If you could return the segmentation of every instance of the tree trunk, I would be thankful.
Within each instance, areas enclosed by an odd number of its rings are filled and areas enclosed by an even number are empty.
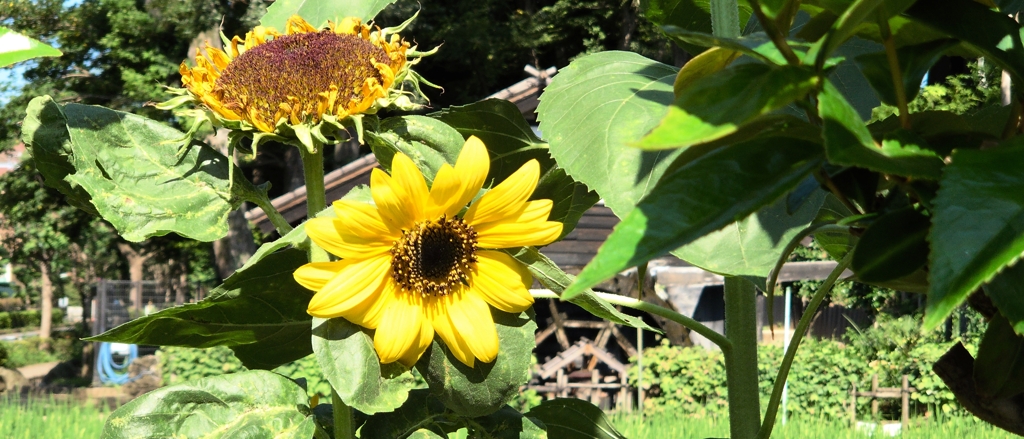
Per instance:
[[[48,261],[40,261],[39,266],[41,278],[41,296],[40,300],[41,310],[41,320],[39,337],[43,340],[40,346],[41,349],[48,350],[52,329],[53,287],[52,281],[50,277],[50,269]]]
[[[128,261],[129,267],[129,279],[131,282],[131,287],[129,295],[129,299],[132,309],[141,315],[143,305],[142,301],[143,299],[142,295],[143,291],[142,284],[144,273],[144,264],[152,255],[144,252],[135,248],[127,242],[119,242],[117,245],[120,252]]]

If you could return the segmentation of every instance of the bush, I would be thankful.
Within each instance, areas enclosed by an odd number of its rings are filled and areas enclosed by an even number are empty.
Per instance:
[[[33,364],[51,362],[61,360],[58,356],[45,350],[40,349],[40,344],[41,340],[37,337],[27,339],[0,343],[5,347],[8,353],[8,358],[5,367],[10,368],[17,368]]]
[[[918,322],[912,316],[898,319],[881,319],[877,326],[851,335],[848,345],[832,340],[804,339],[789,373],[788,412],[797,416],[822,417],[839,420],[846,417],[850,390],[854,382],[861,391],[870,389],[872,375],[879,375],[879,387],[899,387],[904,373],[916,391],[910,395],[919,410],[939,410],[944,414],[966,414],[945,385],[931,369],[931,365],[956,341],[941,342],[936,335],[921,336]],[[670,346],[664,339],[662,345],[644,350],[644,387],[647,391],[644,408],[655,412],[670,410],[676,413],[703,416],[727,415],[727,391],[723,354],[717,350],[707,350],[699,347],[685,348]],[[759,378],[762,407],[766,407],[784,351],[778,346],[762,345],[758,350]],[[881,400],[883,412],[898,417],[900,400]],[[858,416],[863,417],[869,412],[869,398],[858,398]],[[635,365],[630,370],[630,382],[636,386],[637,374]],[[967,338],[964,343],[970,348],[977,342]]]
[[[221,346],[204,349],[168,346],[160,348],[157,354],[160,360],[165,385],[173,385],[193,381],[200,378],[244,371],[246,369],[234,355],[230,348]],[[308,356],[302,359],[278,367],[273,371],[293,379],[306,378],[307,391],[310,395],[319,394],[323,397],[330,398],[330,387],[328,382],[324,380],[318,364],[313,356]]]

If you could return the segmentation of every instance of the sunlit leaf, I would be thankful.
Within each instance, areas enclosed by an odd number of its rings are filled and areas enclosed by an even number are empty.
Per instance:
[[[16,32],[3,26],[0,26],[0,68],[9,66],[13,64],[35,58],[61,56],[62,52],[44,43]]]
[[[268,371],[248,371],[240,373],[204,378],[191,383],[160,388],[132,400],[109,415],[101,435],[102,439],[171,437],[192,438],[221,438],[236,437],[242,431],[249,438],[283,439],[287,438],[306,439],[313,437],[316,425],[310,413],[305,389],[286,377]]]
[[[355,0],[333,1],[309,0],[276,0],[268,7],[266,13],[260,20],[261,26],[272,27],[283,32],[287,21],[292,15],[298,15],[317,28],[322,28],[330,21],[336,23],[347,17],[355,17],[367,22],[373,19],[378,13],[396,0]]]

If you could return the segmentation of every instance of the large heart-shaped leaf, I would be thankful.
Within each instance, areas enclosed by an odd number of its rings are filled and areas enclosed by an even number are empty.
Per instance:
[[[1006,266],[1017,261],[1024,252],[1024,172],[1024,138],[1016,137],[999,147],[986,150],[955,150],[952,156],[952,163],[947,166],[934,202],[934,213],[929,240],[931,245],[929,278],[930,284],[924,325],[929,328],[937,326],[971,293],[994,276]]]
[[[473,368],[468,367],[451,354],[446,345],[435,338],[432,346],[416,365],[417,369],[426,380],[433,394],[447,407],[461,416],[473,417],[491,414],[505,405],[530,378],[530,360],[534,344],[534,333],[537,328],[532,309],[517,315],[506,313],[492,309],[492,315],[497,325],[500,347],[497,357],[492,363],[477,363]],[[473,334],[463,334],[469,338]]]
[[[819,145],[802,140],[783,138],[762,138],[721,148],[690,162],[662,178],[656,189],[622,220],[599,250],[596,256],[579,275],[576,282],[562,295],[569,298],[623,270],[695,241],[772,203],[794,188],[821,163],[823,154]]]
[[[336,23],[347,17],[356,17],[365,22],[372,20],[378,13],[396,0],[355,0],[333,1],[307,0],[277,0],[267,8],[267,13],[261,18],[260,25],[268,27],[272,27],[283,32],[287,21],[292,15],[298,15],[318,29],[326,25],[328,21]]]
[[[312,437],[317,428],[309,408],[305,389],[286,377],[267,371],[249,371],[240,373],[204,378],[191,383],[160,388],[132,400],[109,415],[101,435],[103,439],[134,438],[223,438],[236,437],[243,432],[246,438],[282,439],[286,438],[305,439]]]
[[[442,121],[427,116],[402,116],[385,119],[377,132],[367,132],[369,143],[378,161],[384,170],[390,171],[391,163],[395,154],[400,152],[409,157],[423,174],[428,184],[432,183],[437,170],[445,163],[454,165],[464,143],[464,138],[457,130]]]
[[[1017,263],[1005,268],[984,287],[985,294],[990,298],[999,311],[1009,322],[1017,334],[1024,335],[1024,264]]]
[[[645,152],[629,146],[652,128],[664,117],[667,107],[674,101],[673,84],[678,69],[629,52],[608,51],[578,58],[557,74],[541,96],[538,111],[541,132],[549,143],[551,155],[569,175],[597,192],[616,215],[621,217],[631,210],[642,197],[648,193],[680,151],[668,152]]]
[[[125,239],[136,242],[173,232],[199,241],[212,241],[227,235],[227,216],[242,201],[237,194],[258,192],[239,170],[234,171],[234,183],[228,180],[231,163],[225,156],[205,145],[191,145],[178,156],[177,150],[185,134],[164,124],[139,116],[96,106],[69,104],[60,109],[49,97],[40,97],[30,109],[38,111],[28,115],[33,124],[40,122],[27,137],[34,151],[39,150],[47,157],[48,177],[64,175],[71,188],[80,187],[89,195],[89,200],[99,214],[114,226]],[[67,154],[68,145],[71,153],[65,159],[76,171],[71,174],[55,155]],[[73,190],[68,194],[81,202],[81,192]],[[66,139],[61,136],[61,123],[65,124],[68,135]],[[63,121],[55,112],[62,111]],[[57,184],[58,189],[68,189]]]
[[[992,398],[1007,398],[1024,392],[1024,337],[1018,335],[1005,317],[997,314],[989,321],[988,326],[978,348],[978,352],[974,365],[974,378],[978,394],[984,396]]]
[[[47,186],[55,188],[67,197],[68,202],[76,207],[92,214],[98,215],[88,192],[79,186],[73,186],[64,179],[75,172],[75,166],[71,163],[72,149],[70,136],[67,126],[67,121],[60,106],[56,104],[50,96],[41,96],[33,99],[28,105],[22,127],[22,141],[31,148],[33,158]]]
[[[399,363],[381,364],[374,348],[372,338],[359,327],[341,318],[327,320],[318,318],[313,321],[313,331],[312,348],[325,376],[345,403],[363,413],[370,414],[395,410],[405,402],[411,389],[415,387],[415,380],[410,371]]]
[[[743,276],[764,291],[766,279],[787,245],[798,233],[815,219],[825,198],[825,192],[816,190],[792,213],[787,212],[787,198],[781,198],[774,203],[761,209],[744,219],[726,226],[672,252],[676,256],[694,265],[715,273],[731,276]]]

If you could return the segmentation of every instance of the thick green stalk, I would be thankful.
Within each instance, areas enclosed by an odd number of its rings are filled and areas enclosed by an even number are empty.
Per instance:
[[[713,34],[718,37],[727,38],[736,38],[740,36],[739,10],[737,0],[710,0],[710,12],[712,23]]]
[[[753,283],[743,278],[727,275],[724,286],[725,304],[725,328],[726,336],[732,344],[732,349],[728,351],[724,350],[728,395],[730,430],[731,438],[754,438],[760,429],[760,415],[757,361],[756,288]]]
[[[249,200],[260,207],[267,216],[270,221],[275,227],[279,234],[282,236],[292,231],[292,228],[289,223],[278,210],[274,207],[269,199],[264,196],[259,196]]]
[[[326,207],[324,174],[323,155],[323,150],[321,146],[316,153],[310,153],[304,147],[299,149],[302,159],[306,191],[307,219],[312,219],[321,211]],[[327,252],[312,242],[310,246],[309,258],[310,262],[326,262],[330,260]]]
[[[804,335],[807,331],[818,308],[839,277],[848,267],[852,260],[852,250],[841,260],[815,293],[804,312],[796,328],[777,375],[767,409],[764,422],[761,427],[757,437],[761,439],[766,439],[770,437],[787,377],[796,353]]]
[[[302,158],[306,192],[307,220],[313,218],[326,207],[324,171],[323,162],[323,147],[319,147],[315,153],[309,152],[306,148],[298,147]],[[354,432],[352,428],[352,411],[344,402],[332,385],[332,407],[334,422],[334,438],[339,439],[350,439],[354,437]],[[330,258],[328,253],[314,242],[310,242],[309,251],[309,262],[328,262]]]

